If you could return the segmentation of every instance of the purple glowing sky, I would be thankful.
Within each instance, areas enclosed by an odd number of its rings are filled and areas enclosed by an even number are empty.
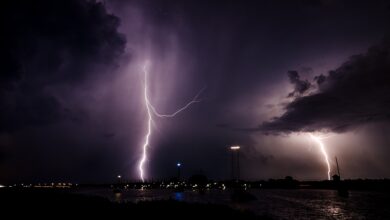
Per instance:
[[[7,3],[1,10],[5,36],[2,40],[1,65],[4,69],[0,79],[0,182],[59,180],[71,180],[84,182],[110,181],[119,174],[128,179],[138,179],[137,167],[145,135],[147,115],[143,97],[143,64],[149,60],[149,92],[152,103],[161,112],[172,112],[184,105],[202,88],[208,87],[202,94],[202,101],[173,118],[155,118],[146,167],[148,177],[165,178],[175,175],[177,161],[183,162],[183,176],[201,172],[212,178],[219,179],[229,178],[229,145],[242,145],[242,177],[248,179],[284,178],[287,174],[299,179],[327,179],[322,156],[315,143],[306,136],[307,131],[332,134],[324,141],[331,159],[337,155],[345,178],[382,178],[390,176],[389,144],[390,86],[389,5],[384,1],[307,1],[264,1],[242,3],[231,1],[165,1],[161,0],[86,2],[82,0],[59,1],[57,5],[43,0],[33,7],[30,3]],[[335,164],[331,161],[332,170]]]

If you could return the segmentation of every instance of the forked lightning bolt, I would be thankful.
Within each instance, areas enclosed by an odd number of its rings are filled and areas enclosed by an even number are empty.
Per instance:
[[[186,109],[193,104],[199,102],[198,98],[205,88],[204,88],[188,103],[174,112],[170,114],[162,114],[158,113],[156,109],[151,103],[149,98],[148,89],[148,72],[147,65],[146,63],[143,67],[144,79],[144,95],[143,93],[145,105],[147,112],[148,119],[147,124],[147,132],[145,136],[145,140],[143,145],[142,148],[142,156],[140,161],[138,167],[140,178],[144,183],[145,179],[145,176],[144,165],[147,159],[147,149],[149,145],[149,142],[152,130],[153,115],[157,117],[164,118],[170,118],[174,117],[178,114]]]
[[[186,109],[191,105],[195,103],[197,103],[201,101],[202,100],[198,100],[198,98],[202,92],[203,92],[205,88],[203,88],[203,89],[199,91],[197,95],[188,103],[181,108],[180,108],[176,111],[170,114],[162,114],[158,113],[153,105],[149,102],[150,107],[154,114],[155,115],[158,117],[163,118],[170,118],[175,116]]]
[[[316,136],[310,133],[311,134],[309,134],[312,139],[313,140],[317,143],[320,149],[322,154],[323,154],[324,159],[327,166],[328,171],[327,172],[328,180],[330,180],[330,175],[331,169],[327,152],[326,151],[325,146],[321,140],[325,138],[323,137]]]
[[[142,154],[141,161],[140,159],[138,170],[139,168],[139,174],[142,181],[144,182],[144,173],[143,166],[146,161],[147,157],[147,148],[149,144],[149,139],[151,134],[151,130],[152,118],[151,109],[149,103],[148,95],[147,78],[147,69],[146,64],[143,68],[144,74],[145,75],[144,82],[144,97],[145,105],[147,112],[148,117],[147,128],[147,133],[145,137],[145,141],[142,148]]]

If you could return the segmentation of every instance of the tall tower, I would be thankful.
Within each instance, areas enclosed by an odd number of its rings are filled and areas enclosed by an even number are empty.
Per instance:
[[[179,162],[176,164],[177,168],[177,177],[178,181],[180,181],[181,173],[181,165],[183,165]]]
[[[240,146],[232,146],[230,147],[231,155],[231,179],[234,180],[238,181],[240,178],[240,173],[239,158],[239,154]]]

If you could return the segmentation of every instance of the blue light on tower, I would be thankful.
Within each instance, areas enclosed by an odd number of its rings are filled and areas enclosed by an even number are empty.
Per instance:
[[[180,175],[181,163],[179,162],[175,165],[177,165],[177,178],[179,182],[180,179]]]

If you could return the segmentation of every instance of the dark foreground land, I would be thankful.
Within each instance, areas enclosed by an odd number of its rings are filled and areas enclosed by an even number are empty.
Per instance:
[[[76,219],[80,217],[103,217],[107,216],[111,219],[118,217],[125,217],[129,219],[141,217],[147,218],[156,217],[159,219],[199,219],[203,218],[228,219],[269,219],[271,218],[257,216],[252,213],[232,209],[227,206],[210,204],[197,204],[182,202],[171,200],[142,202],[134,203],[116,203],[101,197],[77,194],[72,193],[66,190],[48,189],[0,189],[0,217],[12,216],[12,220],[18,217],[27,217],[29,218],[38,217],[39,219],[71,217]]]

